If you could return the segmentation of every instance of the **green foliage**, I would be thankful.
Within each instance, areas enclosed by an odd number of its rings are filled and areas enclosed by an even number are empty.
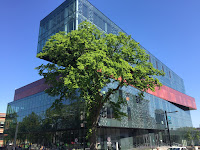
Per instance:
[[[199,145],[200,139],[200,130],[199,132],[196,128],[190,127],[186,127],[184,128],[183,129],[184,135],[187,140],[188,141],[190,145],[194,145],[196,142],[196,145]]]
[[[17,113],[15,112],[12,113],[7,115],[6,120],[5,134],[7,134],[7,136],[5,138],[6,141],[14,141],[15,135],[17,129],[18,127],[17,137],[17,139],[21,141],[21,142],[25,142],[25,140],[27,140],[31,142],[36,141],[37,141],[40,136],[39,134],[41,131],[41,118],[37,115],[35,113],[31,113],[30,115],[25,117],[22,122],[17,122]],[[17,128],[17,123],[19,123],[19,124]]]
[[[110,101],[109,103],[111,108],[113,108],[113,112],[114,112],[115,119],[120,120],[122,120],[120,119],[124,116],[126,116],[128,115],[120,110],[122,105],[126,105],[127,103],[127,101],[123,99],[123,98],[119,96],[118,100],[117,101],[117,102]]]
[[[4,134],[8,135],[4,137],[4,140],[8,142],[10,142],[14,140],[16,127],[17,125],[17,118],[18,116],[16,112],[12,112],[14,113],[7,114],[6,117],[5,123]],[[9,104],[8,107],[10,107]]]
[[[143,92],[149,89],[154,91],[156,86],[160,86],[162,85],[157,78],[151,77],[154,75],[164,75],[164,73],[154,68],[152,64],[148,62],[149,55],[145,53],[145,50],[141,49],[140,45],[131,38],[131,36],[127,36],[123,33],[119,33],[119,35],[107,34],[100,31],[93,25],[87,22],[82,22],[79,26],[78,30],[72,31],[68,34],[61,32],[56,34],[49,39],[43,49],[43,52],[38,54],[37,57],[51,61],[51,63],[37,67],[39,74],[45,78],[50,87],[50,88],[45,91],[52,96],[56,96],[60,95],[60,100],[67,99],[72,100],[74,99],[84,101],[86,109],[89,127],[95,126],[98,121],[100,111],[105,103],[109,103],[112,107],[117,118],[126,115],[120,111],[122,104],[125,104],[126,100],[120,98],[116,102],[110,101],[110,95],[115,93],[124,86],[131,85],[141,91],[140,96],[143,96]],[[115,82],[119,83],[117,87],[111,88],[104,94],[101,93],[101,89],[109,84]]]
[[[41,117],[36,114],[33,111],[32,113],[24,118],[23,118],[22,122],[19,122],[18,133],[18,139],[21,139],[23,141],[27,140],[32,143],[35,143],[39,141],[37,140],[41,138],[42,126]]]
[[[83,104],[79,102],[74,102],[70,104],[66,105],[60,102],[59,101],[59,105],[58,102],[55,104],[54,104],[48,109],[47,110],[45,114],[45,118],[43,121],[43,130],[46,131],[56,131],[57,129],[62,130],[60,129],[65,130],[73,128],[79,128],[80,126],[80,119],[79,121],[80,115],[80,111],[84,110],[83,109]]]
[[[200,139],[200,135],[199,131],[195,128],[190,127],[192,128],[187,128],[186,131],[185,137],[189,140],[199,140]]]
[[[32,113],[24,118],[23,117],[23,121],[21,123],[20,121],[19,128],[20,129],[19,132],[26,133],[40,132],[41,130],[40,131],[41,123],[41,117],[40,117],[33,112]]]

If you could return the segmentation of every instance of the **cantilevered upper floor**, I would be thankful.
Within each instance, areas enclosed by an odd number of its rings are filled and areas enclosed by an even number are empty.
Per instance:
[[[125,32],[107,17],[94,6],[87,0],[67,0],[64,2],[58,7],[43,19],[41,20],[40,25],[38,42],[38,46],[37,53],[40,53],[45,43],[50,37],[51,36],[60,31],[70,32],[71,30],[75,30],[78,28],[78,24],[86,20],[92,23],[97,26],[97,28],[105,32],[106,33],[110,33],[117,34],[120,32]],[[150,59],[149,60],[153,65],[156,68],[165,72],[165,76],[163,77],[161,76],[157,77],[164,85],[185,94],[185,89],[183,79],[181,78],[164,64],[154,56],[148,51],[146,49],[146,52],[150,55]],[[141,47],[144,49],[142,46]]]

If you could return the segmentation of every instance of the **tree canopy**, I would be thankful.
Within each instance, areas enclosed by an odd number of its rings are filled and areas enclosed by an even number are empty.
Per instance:
[[[117,35],[111,34],[107,34],[99,30],[92,24],[85,21],[79,25],[78,30],[75,30],[68,33],[62,32],[55,34],[48,40],[43,48],[43,51],[36,56],[39,58],[49,60],[51,63],[37,67],[39,74],[45,78],[50,87],[46,91],[49,95],[54,96],[60,95],[60,100],[67,99],[84,101],[86,109],[87,125],[91,131],[87,132],[90,133],[92,149],[96,149],[94,147],[95,137],[94,139],[100,112],[104,104],[107,103],[111,104],[115,111],[116,118],[118,119],[125,114],[120,111],[122,103],[123,104],[127,102],[120,97],[114,102],[110,100],[110,96],[124,86],[132,85],[140,91],[139,95],[143,97],[143,93],[149,89],[154,91],[156,86],[160,86],[162,85],[157,78],[153,78],[154,75],[158,76],[165,74],[154,67],[148,60],[150,56],[140,47],[139,43],[135,42],[132,38],[124,33],[120,33]],[[102,93],[102,88],[106,87],[110,83],[117,83],[117,86],[113,88],[109,88],[106,93]],[[59,103],[59,100],[54,103]]]

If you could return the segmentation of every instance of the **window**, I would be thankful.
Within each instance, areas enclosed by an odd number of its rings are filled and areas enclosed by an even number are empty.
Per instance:
[[[93,19],[94,25],[95,23],[98,27],[98,20],[99,22],[98,18],[99,18],[97,14],[95,13],[93,13]]]
[[[164,73],[164,67],[162,65],[162,69]]]
[[[156,113],[155,116],[156,122],[157,124],[161,124],[161,119],[160,114]]]
[[[115,118],[114,111],[112,107],[111,109],[111,115],[113,116],[111,116],[114,120]]]
[[[100,16],[99,18],[99,25],[101,29],[105,31],[105,22]]]
[[[75,22],[74,21],[76,20],[73,19],[72,18],[68,24],[67,32],[70,32],[71,30],[75,30]]]
[[[83,16],[87,18],[88,18],[88,7],[87,6],[83,4]]]
[[[131,120],[131,111],[130,107],[127,107],[128,119],[130,122]]]
[[[119,90],[119,97],[123,98],[123,95],[122,90]]]
[[[169,76],[171,79],[171,74],[169,70]]]
[[[109,107],[107,107],[107,118],[112,118],[111,113],[111,108]]]
[[[75,9],[75,7],[74,3],[73,3],[69,5],[68,10],[68,14],[69,16],[73,14]]]
[[[155,117],[157,125],[158,124],[165,125],[165,117],[163,113],[155,113]]]
[[[105,22],[99,15],[94,12],[93,15],[93,20],[94,24],[95,24],[103,30],[105,30]]]
[[[111,26],[108,22],[107,25],[107,33],[111,33]]]
[[[151,64],[151,57],[149,55],[149,61]]]
[[[158,70],[158,62],[156,60],[156,67]]]
[[[61,22],[61,18],[60,14],[57,14],[56,19],[57,24],[59,24]]]

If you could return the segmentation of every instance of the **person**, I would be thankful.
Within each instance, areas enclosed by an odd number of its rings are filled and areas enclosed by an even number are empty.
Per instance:
[[[107,143],[108,150],[112,150],[112,144],[109,140]]]

